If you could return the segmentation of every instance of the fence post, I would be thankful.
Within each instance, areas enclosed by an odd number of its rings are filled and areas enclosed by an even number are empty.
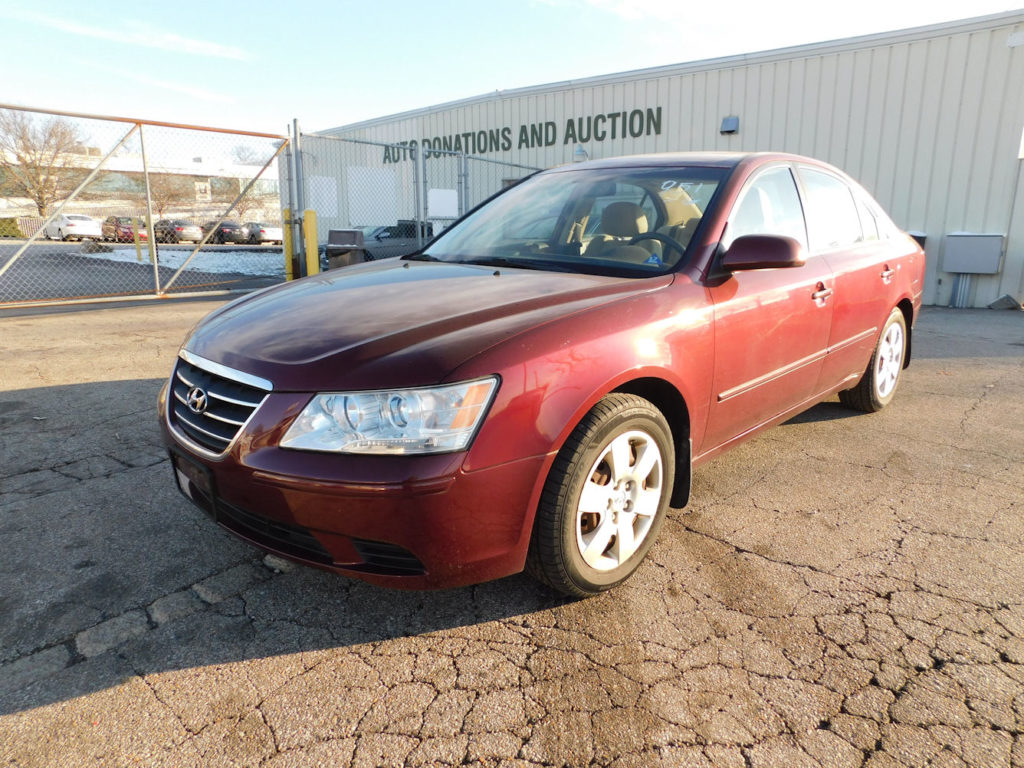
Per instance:
[[[293,232],[293,246],[298,257],[304,256],[304,250],[302,230],[302,213],[305,209],[304,190],[305,183],[301,152],[301,136],[298,120],[293,118],[292,133],[292,139],[290,149],[290,158],[292,169],[292,181],[294,196],[291,202],[291,209],[294,213],[293,218],[293,224],[296,228]],[[299,257],[297,264],[300,277],[304,275],[305,271],[303,259]]]
[[[285,273],[286,281],[291,281],[295,279],[294,251],[293,243],[291,209],[285,207],[282,212],[283,226],[282,235],[283,239],[282,248],[285,261]]]
[[[413,160],[413,183],[414,205],[414,218],[416,222],[417,236],[417,244],[418,248],[422,247],[419,231],[422,218],[422,207],[420,189],[420,182],[421,172],[419,159],[420,153],[415,153]]]
[[[146,219],[147,227],[148,251],[154,268],[154,289],[158,296],[161,292],[158,259],[157,259],[152,211],[152,196],[146,149],[145,146],[143,125],[139,124],[139,135],[146,192],[146,201],[147,215]],[[137,249],[139,237],[137,230],[138,226],[133,226]]]
[[[459,201],[459,213],[460,217],[466,213],[470,207],[469,164],[469,154],[462,154],[462,181],[463,179],[462,190],[463,194]]]
[[[421,145],[418,157],[422,163],[422,218],[417,221],[417,248],[422,250],[423,242],[423,237],[427,220],[430,214],[429,209],[429,183],[427,174],[426,153]]]

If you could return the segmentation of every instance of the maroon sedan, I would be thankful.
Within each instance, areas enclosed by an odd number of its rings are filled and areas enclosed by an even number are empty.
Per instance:
[[[138,227],[138,238],[142,241],[148,241],[148,233],[145,227],[140,221],[127,216],[108,216],[101,225],[102,241],[129,242],[135,240],[135,228]]]
[[[910,332],[920,305],[925,256],[860,186],[833,167],[802,157],[776,154],[683,154],[612,159],[541,172],[474,210],[415,255],[346,268],[247,296],[209,315],[188,338],[159,404],[162,423],[180,490],[224,527],[258,547],[307,564],[394,587],[445,587],[488,580],[524,570],[566,594],[589,595],[621,583],[637,568],[654,541],[668,508],[687,504],[692,467],[834,394],[852,408],[874,412],[891,402],[910,355]]]

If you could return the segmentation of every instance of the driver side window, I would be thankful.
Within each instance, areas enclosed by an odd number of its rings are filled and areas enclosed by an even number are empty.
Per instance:
[[[790,168],[781,165],[759,174],[747,185],[730,215],[723,242],[726,248],[737,238],[747,235],[784,235],[794,239],[807,248],[807,233],[800,198]]]

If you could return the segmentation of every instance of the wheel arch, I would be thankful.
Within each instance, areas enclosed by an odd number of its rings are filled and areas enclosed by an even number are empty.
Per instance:
[[[670,500],[671,508],[683,508],[688,503],[691,485],[691,460],[692,452],[690,412],[684,397],[675,386],[666,380],[654,377],[645,377],[628,381],[615,387],[612,391],[636,395],[649,401],[660,411],[668,424],[672,434],[676,458],[675,479]]]

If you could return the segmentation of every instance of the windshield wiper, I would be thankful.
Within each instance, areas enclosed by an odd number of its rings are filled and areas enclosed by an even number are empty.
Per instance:
[[[505,257],[495,256],[491,257],[481,257],[462,260],[458,263],[484,266],[518,268],[545,271],[570,272],[575,271],[562,264],[556,262],[534,259],[520,259]]]
[[[406,255],[402,257],[402,260],[415,261],[423,261],[438,262],[442,260],[432,255],[420,252]]]

